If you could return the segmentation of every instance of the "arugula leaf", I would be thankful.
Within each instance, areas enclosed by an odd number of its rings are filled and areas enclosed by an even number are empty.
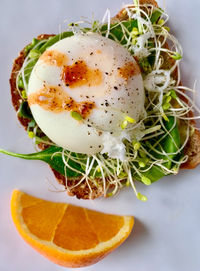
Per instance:
[[[27,119],[33,120],[33,117],[27,101],[23,101],[20,105],[18,112],[18,116],[20,117],[29,118]]]
[[[155,24],[161,16],[163,12],[163,10],[161,9],[157,9],[157,10],[153,12],[151,18],[150,19],[153,25],[154,24]]]
[[[28,160],[39,160],[45,162],[55,170],[64,176],[65,176],[65,166],[62,159],[62,154],[61,154],[63,150],[61,147],[51,146],[45,150],[38,152],[30,154],[21,154],[15,153],[0,149],[0,153],[1,153],[15,157]],[[83,172],[83,171],[80,167],[80,165],[75,162],[69,159],[68,164],[73,168]],[[69,171],[67,168],[66,173],[67,177],[77,177],[81,175],[70,169]],[[75,157],[75,154],[70,154]]]
[[[126,43],[126,39],[124,38],[124,34],[122,30],[122,24],[130,33],[134,27],[137,28],[138,26],[137,20],[128,20],[130,21],[125,21],[121,22],[121,26],[119,23],[111,24],[109,33],[110,33],[108,37],[110,39],[115,40],[117,39],[122,45]],[[100,30],[102,34],[102,36],[105,36],[108,28],[107,24],[105,25],[103,25]],[[128,33],[126,31],[127,36],[129,37]]]
[[[28,84],[31,73],[34,67],[37,62],[39,57],[38,58],[32,59],[27,65],[24,70],[24,75],[26,83]]]
[[[32,48],[33,50],[33,46],[34,47],[41,41],[35,38],[33,38],[32,42],[26,46],[24,50],[26,54],[27,55]]]
[[[60,40],[61,40],[65,38],[70,37],[74,35],[73,32],[63,32],[63,33],[50,37],[48,41],[41,47],[39,51],[42,53],[51,46]]]
[[[166,136],[160,143],[163,149],[166,153],[175,153],[180,146],[181,145],[180,138],[180,134],[178,128],[178,124],[176,124],[176,125],[172,130],[169,135]],[[152,168],[146,172],[143,173],[143,177],[144,176],[150,179],[152,183],[159,180],[160,179],[166,175],[159,166],[155,165]],[[169,169],[170,169],[175,165],[168,159],[170,158],[175,160],[179,160],[180,154],[176,155],[178,154],[168,155],[170,156],[158,154],[153,151],[150,150],[150,154],[151,152],[157,159],[161,159],[166,160],[166,163],[164,163],[164,166]],[[171,116],[168,121],[165,122],[165,127],[169,132],[171,128],[172,128],[174,124],[175,118]],[[134,177],[138,180],[141,181],[140,177],[134,173]],[[146,144],[148,151],[150,148],[150,144]],[[160,150],[159,146],[157,149]]]

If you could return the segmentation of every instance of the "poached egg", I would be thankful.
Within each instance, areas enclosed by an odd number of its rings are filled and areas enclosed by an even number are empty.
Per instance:
[[[59,41],[45,51],[40,57],[31,74],[28,86],[28,102],[34,118],[41,130],[55,143],[59,146],[73,152],[91,155],[101,152],[107,152],[110,157],[123,159],[125,154],[125,149],[123,143],[124,138],[130,139],[133,135],[133,131],[126,129],[122,130],[122,124],[127,115],[135,124],[141,119],[144,114],[144,103],[145,97],[142,76],[139,68],[133,57],[126,48],[114,41],[94,33],[78,34]]]

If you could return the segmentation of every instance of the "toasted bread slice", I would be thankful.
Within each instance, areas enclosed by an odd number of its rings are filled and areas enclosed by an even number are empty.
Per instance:
[[[55,176],[59,183],[65,186],[69,195],[71,196],[75,196],[80,199],[91,199],[97,198],[103,195],[103,191],[102,186],[97,184],[100,184],[101,180],[96,180],[97,185],[90,183],[88,184],[85,180],[78,186],[80,179],[70,179],[66,181],[65,177],[53,169],[52,170]],[[200,132],[196,129],[192,136],[191,135],[189,140],[184,150],[184,154],[188,155],[188,159],[186,163],[182,165],[182,168],[188,169],[192,169],[196,167],[200,162]],[[16,86],[16,81],[17,75],[21,68],[26,56],[24,48],[20,53],[18,57],[14,61],[10,81],[11,95],[12,99],[12,103],[16,111],[20,110],[19,109],[20,103],[21,98]],[[167,69],[173,65],[174,62],[175,61],[166,54],[164,57],[165,59],[163,69]],[[126,13],[125,15],[122,9],[113,19],[113,21],[120,20],[126,20]],[[18,116],[19,121],[24,127],[27,130],[29,119],[23,118]],[[148,4],[151,6],[153,5],[157,7],[156,1],[152,0],[140,0],[140,4]],[[54,35],[43,34],[37,37],[37,38],[42,40]],[[44,149],[47,147],[44,145],[39,145],[40,149]],[[176,73],[174,75],[176,78]]]

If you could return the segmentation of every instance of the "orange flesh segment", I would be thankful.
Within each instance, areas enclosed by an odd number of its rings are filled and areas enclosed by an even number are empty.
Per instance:
[[[24,222],[27,226],[30,232],[42,240],[51,241],[55,231],[56,227],[63,215],[66,207],[65,204],[60,203],[43,202],[22,209],[22,215]]]
[[[40,203],[44,201],[40,199],[26,194],[24,193],[23,193],[20,198],[20,204],[22,208],[34,205],[38,203]]]
[[[96,233],[100,242],[104,242],[110,239],[117,234],[119,230],[120,230],[124,223],[124,221],[123,217],[106,214],[101,213],[101,215],[99,215],[99,213],[95,211],[90,210],[86,210],[87,215],[89,220],[90,220],[94,230],[95,230]]]
[[[83,208],[78,207],[74,206],[69,206],[65,212],[65,213],[60,223],[57,228],[53,242],[58,246],[59,246],[66,249],[73,250],[83,250],[95,247],[99,242],[97,236],[93,230],[90,223],[88,221]]]

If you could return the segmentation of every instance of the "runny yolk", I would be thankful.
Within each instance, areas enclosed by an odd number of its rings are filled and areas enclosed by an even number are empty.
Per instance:
[[[49,86],[45,85],[44,87],[36,92],[32,93],[28,96],[28,102],[29,106],[36,104],[40,106],[45,110],[50,111],[56,113],[58,113],[66,111],[73,111],[77,112],[84,118],[85,118],[90,114],[91,110],[95,107],[95,103],[93,102],[89,102],[85,101],[81,102],[77,102],[64,91],[61,87],[55,86]]]
[[[137,75],[141,73],[138,65],[132,62],[130,62],[126,63],[123,67],[118,68],[119,75],[123,78],[127,80],[132,77],[132,76]]]
[[[67,56],[65,55],[67,54],[64,54],[58,51],[54,50],[48,50],[46,51],[41,55],[40,60],[41,60],[47,64],[60,67],[67,64],[68,60]]]
[[[73,64],[69,66],[64,66],[61,75],[61,79],[64,80],[65,84],[71,88],[79,87],[84,86],[84,85],[89,87],[94,86],[100,85],[102,82],[102,77],[103,79],[102,72],[98,69],[93,69],[89,68],[85,62],[86,61],[80,60],[82,61],[77,61]]]

